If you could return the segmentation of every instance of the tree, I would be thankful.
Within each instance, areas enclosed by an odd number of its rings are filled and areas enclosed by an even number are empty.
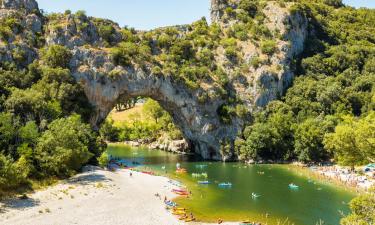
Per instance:
[[[349,204],[350,208],[352,212],[351,214],[341,220],[341,224],[344,225],[368,225],[375,224],[375,190],[373,190],[366,194],[363,194],[353,199]]]
[[[148,99],[145,103],[143,107],[143,109],[144,113],[154,119],[157,124],[160,117],[161,118],[165,112],[163,108],[159,105],[159,103],[151,99]]]
[[[26,181],[27,174],[23,171],[26,171],[21,160],[20,162],[22,163],[14,163],[12,159],[9,157],[4,156],[1,152],[0,154],[0,190],[9,190],[15,188]]]
[[[67,68],[69,64],[70,60],[72,56],[71,52],[65,46],[57,45],[52,45],[45,49],[44,49],[42,53],[43,53],[41,58],[44,63],[49,66],[54,68],[59,67],[63,68]]]
[[[8,152],[10,145],[12,145],[14,139],[16,135],[17,127],[16,127],[14,122],[15,122],[10,113],[0,113],[0,148],[1,150],[5,150]]]
[[[303,122],[296,125],[294,133],[295,143],[294,142],[295,151],[296,155],[297,153],[298,160],[305,162],[317,162],[321,160],[325,160],[328,159],[329,155],[325,148],[323,143],[324,135],[328,132],[333,130],[335,125],[334,121],[330,120],[323,120],[320,118],[308,118]]]
[[[93,154],[89,152],[88,146],[90,146],[90,142],[94,139],[90,126],[81,122],[81,118],[77,115],[74,115],[67,118],[58,119],[54,121],[48,126],[48,130],[40,137],[35,150],[36,158],[43,174],[46,175],[66,176],[71,174],[81,168],[93,155]]]
[[[35,121],[28,121],[24,126],[19,129],[19,135],[23,143],[26,143],[30,145],[35,145],[39,136],[38,126],[36,125]]]
[[[101,136],[104,140],[114,142],[119,140],[119,129],[114,126],[114,121],[111,119],[107,119],[102,125],[99,132]]]
[[[107,153],[105,152],[103,152],[97,160],[98,160],[99,166],[103,167],[103,168],[107,166],[109,162],[109,157]]]
[[[373,162],[375,162],[375,111],[371,111],[369,115],[364,118],[359,120],[357,124],[357,129],[356,129],[354,134],[356,138],[357,145],[360,150],[364,155],[368,161]]]
[[[374,143],[375,138],[374,125],[374,111],[367,116],[367,117],[360,119],[355,118],[351,116],[345,116],[344,121],[335,128],[335,132],[327,134],[324,139],[324,144],[327,149],[334,153],[339,163],[346,165],[350,165],[353,169],[355,165],[360,165],[374,160]]]

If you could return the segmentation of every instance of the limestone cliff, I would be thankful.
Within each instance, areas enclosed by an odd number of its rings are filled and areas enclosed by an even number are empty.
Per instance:
[[[273,40],[272,53],[266,53],[262,48],[265,42],[252,37],[245,32],[246,38],[239,38],[234,45],[236,57],[229,56],[229,50],[220,44],[227,40],[229,34],[240,22],[237,16],[243,13],[251,13],[238,8],[239,0],[211,0],[212,8],[212,20],[218,27],[218,37],[222,41],[204,48],[193,42],[197,55],[212,54],[214,64],[210,66],[210,73],[220,67],[227,76],[225,84],[220,87],[218,78],[209,77],[194,88],[176,78],[175,70],[167,70],[165,63],[165,47],[159,47],[160,38],[155,38],[156,33],[161,36],[169,32],[167,28],[146,32],[134,32],[134,36],[149,37],[148,41],[152,55],[141,63],[136,63],[134,58],[128,66],[116,63],[109,49],[124,40],[124,33],[118,25],[112,22],[75,14],[56,14],[46,18],[40,13],[37,3],[33,0],[1,0],[0,19],[16,17],[20,20],[21,27],[13,32],[6,42],[0,41],[0,62],[15,62],[14,49],[21,48],[25,57],[17,63],[22,68],[37,59],[41,48],[56,44],[65,46],[71,50],[72,57],[68,66],[74,78],[82,85],[89,100],[96,110],[91,120],[93,127],[99,127],[119,98],[143,96],[155,99],[172,115],[175,123],[181,130],[194,151],[206,159],[227,160],[236,158],[233,148],[233,142],[249,117],[231,113],[230,121],[223,121],[219,112],[227,105],[234,105],[240,102],[249,113],[282,95],[290,84],[294,76],[292,62],[303,50],[304,41],[307,36],[307,20],[302,14],[289,12],[288,5],[282,6],[275,2],[267,2],[263,8],[257,8],[258,14],[262,15],[262,28]],[[189,25],[174,28],[176,39],[185,39],[195,33]],[[99,23],[112,26],[112,31],[104,40]],[[260,23],[256,21],[253,29]],[[155,67],[162,69],[156,71]]]

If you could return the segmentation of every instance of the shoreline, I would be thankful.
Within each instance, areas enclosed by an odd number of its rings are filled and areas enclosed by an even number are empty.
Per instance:
[[[118,224],[135,224],[139,225],[160,224],[166,225],[193,224],[209,224],[200,222],[186,223],[181,221],[169,211],[167,211],[163,199],[165,195],[169,199],[173,199],[179,196],[170,191],[177,187],[169,182],[169,178],[161,176],[154,176],[124,169],[119,169],[113,172],[92,166],[86,166],[83,172],[66,180],[61,181],[57,184],[29,194],[27,199],[11,198],[0,202],[0,224],[25,225],[33,224],[44,225],[56,224],[60,225],[81,224],[103,225]],[[238,223],[222,223],[226,225],[239,224]],[[131,171],[134,176],[129,176]],[[159,193],[159,197],[155,195]]]
[[[307,170],[312,173],[315,177],[319,179],[323,179],[328,182],[332,184],[338,185],[353,192],[360,193],[367,192],[371,187],[375,187],[375,171],[373,172],[373,176],[372,178],[364,174],[360,174],[357,172],[351,172],[348,168],[350,167],[341,166],[334,164],[327,166],[323,166],[316,164],[309,165],[298,162],[286,161],[278,161],[276,162],[264,161],[259,162],[255,161],[237,161],[239,162],[248,165],[264,164],[281,165],[287,165],[299,168],[303,168]],[[143,144],[138,141],[123,142],[109,143],[107,144],[122,145],[126,145],[132,147],[143,147],[148,148],[152,150],[156,150],[170,152],[177,154],[185,155],[188,154],[186,151],[170,151],[152,147],[152,143],[150,144]],[[360,166],[362,167],[357,167],[356,171],[361,170],[365,166]]]

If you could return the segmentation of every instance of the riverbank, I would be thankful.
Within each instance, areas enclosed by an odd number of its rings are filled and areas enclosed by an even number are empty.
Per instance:
[[[340,186],[352,192],[363,193],[368,191],[375,186],[375,181],[374,172],[370,172],[365,173],[359,171],[363,171],[363,167],[358,167],[355,171],[351,171],[348,167],[338,166],[339,165],[321,166],[309,166],[302,164],[298,164],[294,163],[290,164],[290,168],[298,174],[307,177],[329,184]]]
[[[10,199],[0,202],[0,224],[25,225],[32,224],[45,225],[56,224],[60,225],[81,224],[103,225],[116,224],[132,224],[139,225],[160,224],[173,225],[184,224],[176,217],[166,210],[163,201],[164,196],[171,200],[177,196],[170,191],[176,187],[170,183],[167,177],[153,176],[132,171],[134,176],[130,177],[130,171],[121,169],[112,172],[95,167],[87,166],[85,171],[69,179],[63,181],[56,185],[28,195],[28,199]],[[154,196],[157,192],[161,197]]]

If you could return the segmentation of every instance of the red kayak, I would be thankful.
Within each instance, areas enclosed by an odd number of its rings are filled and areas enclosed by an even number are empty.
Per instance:
[[[181,195],[189,195],[189,193],[188,192],[184,192],[172,191],[173,192],[176,194]]]
[[[154,175],[154,172],[144,171],[142,171],[142,173],[150,175]]]

